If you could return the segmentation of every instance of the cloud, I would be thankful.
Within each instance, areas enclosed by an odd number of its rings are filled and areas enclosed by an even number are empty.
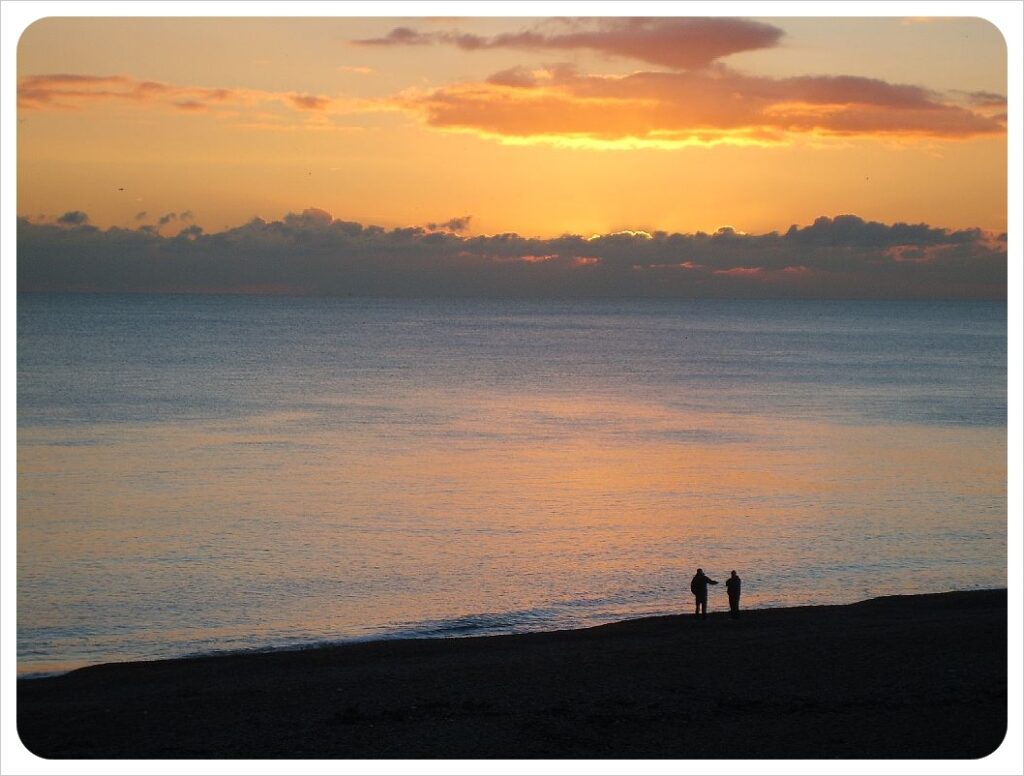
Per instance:
[[[854,76],[806,76],[783,78],[745,75],[721,66],[687,72],[637,72],[622,76],[584,75],[565,65],[537,70],[516,68],[500,71],[483,82],[455,84],[424,92],[410,92],[393,98],[398,106],[418,114],[430,127],[474,133],[511,142],[535,142],[608,148],[661,147],[702,144],[779,144],[800,136],[816,137],[959,138],[1005,134],[1005,119],[966,106],[922,87]]]
[[[112,102],[127,105],[155,105],[182,112],[234,111],[272,104],[296,111],[324,111],[334,103],[330,98],[316,95],[248,89],[233,89],[187,86],[138,79],[123,75],[54,74],[24,75],[18,81],[18,108],[29,111],[56,110],[78,110],[99,104]]]
[[[504,86],[520,88],[529,88],[537,86],[539,80],[537,71],[519,66],[518,66],[494,73],[486,79],[486,83],[499,86]]]
[[[422,33],[409,27],[395,27],[383,38],[357,40],[352,43],[364,46],[422,46],[439,44],[452,45],[467,51],[507,48],[534,51],[567,51],[587,50],[605,55],[630,59],[679,70],[701,68],[731,54],[777,46],[783,35],[782,29],[766,23],[730,18],[607,18],[603,19],[557,19],[546,21],[521,31],[488,37],[454,31]]]
[[[402,26],[394,28],[383,38],[353,40],[352,44],[363,46],[419,45],[426,45],[441,41],[436,34],[422,34],[411,28]]]
[[[430,230],[447,230],[456,233],[460,233],[468,229],[472,216],[468,215],[467,216],[457,217],[441,223],[427,223],[426,228]]]
[[[58,224],[73,226],[78,226],[88,223],[89,217],[85,212],[76,210],[66,212],[57,219]]]
[[[283,225],[299,230],[320,230],[331,226],[334,220],[332,215],[328,212],[324,210],[316,208],[309,208],[298,214],[288,213],[284,218]]]
[[[313,95],[297,94],[291,94],[288,97],[293,106],[302,110],[324,110],[329,106],[330,100],[326,98]]]
[[[206,105],[196,100],[185,100],[181,101],[173,102],[174,107],[181,111],[192,112],[204,112],[208,109]]]
[[[846,246],[858,248],[884,248],[903,245],[931,246],[936,245],[960,245],[974,243],[982,239],[983,233],[978,229],[951,231],[931,227],[925,224],[914,224],[898,223],[890,226],[877,222],[867,222],[854,215],[841,215],[834,218],[821,217],[808,227],[791,226],[785,236],[797,244],[820,246]]]
[[[85,94],[100,99],[127,92],[130,79],[119,76],[101,76],[72,74],[29,75],[20,78],[18,84],[18,107],[24,109],[37,109],[54,105],[61,106],[58,100]]]
[[[975,229],[949,230],[923,224],[882,224],[846,214],[777,232],[752,236],[728,229],[711,234],[626,231],[589,237],[571,235],[542,239],[513,234],[462,236],[453,230],[469,218],[443,224],[387,229],[334,218],[326,211],[312,208],[270,222],[258,218],[238,227],[210,234],[193,225],[172,236],[161,236],[156,227],[95,229],[82,211],[67,224],[40,224],[18,219],[18,291],[197,292],[261,292],[332,295],[551,297],[962,299],[1006,299],[1007,239]]]
[[[138,230],[155,235],[159,235],[163,227],[176,222],[183,224],[190,223],[193,219],[193,214],[191,210],[186,210],[179,212],[167,212],[157,218],[155,224],[143,224],[138,227]],[[134,220],[138,222],[145,220],[148,216],[148,211],[140,211],[135,215]]]
[[[983,114],[998,118],[1005,123],[1008,105],[1006,96],[986,91],[969,91],[955,90],[950,95],[962,98],[963,103],[971,109]]]
[[[465,51],[505,49],[547,53],[570,53],[582,50],[640,62],[658,68],[617,75],[587,75],[566,64],[506,68],[480,81],[456,83],[425,91],[409,90],[392,98],[390,104],[418,115],[428,127],[466,132],[512,144],[538,143],[589,148],[675,148],[694,145],[779,145],[803,138],[959,139],[1006,133],[1006,97],[986,92],[937,93],[919,86],[850,75],[776,78],[741,73],[723,64],[722,59],[739,52],[774,48],[780,44],[784,32],[771,24],[734,18],[608,18],[604,19],[550,19],[513,33],[485,36],[455,31],[422,31],[409,27],[396,27],[383,37],[353,41],[356,45],[381,47],[450,45]]]

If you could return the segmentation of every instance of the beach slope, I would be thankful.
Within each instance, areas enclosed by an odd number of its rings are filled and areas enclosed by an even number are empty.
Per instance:
[[[646,618],[582,630],[479,638],[385,641],[306,650],[94,666],[62,676],[18,681],[18,730],[24,744],[39,757],[54,758],[979,758],[996,750],[1004,737],[1007,717],[1007,591],[993,590],[879,598],[856,604],[747,611],[736,621],[714,612],[703,622],[689,616]]]

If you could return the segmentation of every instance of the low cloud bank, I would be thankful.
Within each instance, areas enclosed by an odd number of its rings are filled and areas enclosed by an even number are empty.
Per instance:
[[[725,229],[713,234],[628,231],[589,238],[573,234],[543,240],[511,233],[485,236],[462,236],[470,216],[424,227],[388,229],[341,220],[322,210],[310,209],[270,222],[257,218],[239,227],[209,234],[194,224],[166,238],[152,228],[102,230],[89,224],[87,215],[77,210],[47,224],[18,220],[18,289],[23,292],[258,293],[432,297],[580,297],[886,299],[1007,299],[1007,237],[972,229],[954,231],[921,224],[869,222],[852,215],[819,218],[811,225],[753,236]]]

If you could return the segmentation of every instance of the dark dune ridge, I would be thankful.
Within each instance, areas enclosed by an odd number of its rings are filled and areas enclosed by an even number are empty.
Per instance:
[[[851,605],[745,611],[737,622],[718,612],[701,621],[687,615],[639,619],[581,630],[508,636],[373,642],[288,652],[242,654],[88,667],[63,676],[18,681],[18,730],[25,745],[38,756],[53,758],[980,758],[1000,747],[1007,725],[1007,591],[990,590],[879,598]]]

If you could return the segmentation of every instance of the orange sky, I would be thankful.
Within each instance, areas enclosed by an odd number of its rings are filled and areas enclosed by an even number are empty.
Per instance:
[[[628,229],[713,232],[723,225],[756,234],[846,213],[885,223],[906,221],[951,229],[1006,230],[1006,49],[998,30],[981,19],[601,19],[56,19],[39,20],[23,34],[19,47],[18,214],[35,222],[53,221],[67,211],[83,211],[97,227],[150,225],[167,235],[190,223],[214,231],[315,206],[339,218],[392,228],[472,216],[466,234],[585,235]]]

